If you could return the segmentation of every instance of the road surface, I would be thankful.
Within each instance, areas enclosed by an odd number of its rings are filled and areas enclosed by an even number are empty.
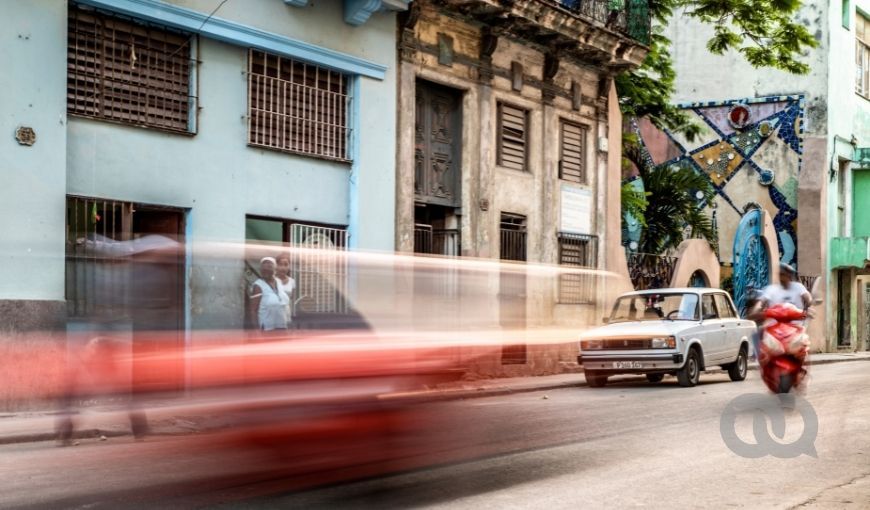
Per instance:
[[[48,442],[0,446],[0,507],[67,508],[180,508],[203,507],[236,508],[533,508],[537,509],[665,507],[682,508],[870,508],[870,362],[854,361],[813,367],[806,397],[818,415],[817,457],[743,459],[722,442],[719,419],[730,401],[742,394],[764,392],[756,371],[743,383],[731,383],[725,374],[705,374],[696,388],[680,388],[673,377],[656,386],[636,378],[598,389],[583,387],[427,404],[426,414],[438,423],[439,466],[413,469],[399,474],[299,491],[294,488],[293,477],[266,468],[258,452],[224,449],[212,436],[158,437],[138,444],[131,439],[87,440],[75,447],[58,448]],[[799,413],[788,412],[784,443],[792,442],[803,432]],[[737,435],[752,443],[751,418],[737,419]]]

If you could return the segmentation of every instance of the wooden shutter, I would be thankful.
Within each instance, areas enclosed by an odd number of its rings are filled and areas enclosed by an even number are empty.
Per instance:
[[[499,104],[498,109],[498,164],[506,168],[522,171],[526,171],[527,123],[527,111],[523,109],[504,104]]]
[[[585,160],[585,138],[586,130],[581,126],[566,122],[562,122],[561,129],[560,158],[559,177],[564,180],[580,183],[586,183]]]
[[[176,131],[188,131],[191,103],[190,74],[190,36],[96,12],[80,10],[72,5],[69,9],[68,30],[68,112],[72,114]]]

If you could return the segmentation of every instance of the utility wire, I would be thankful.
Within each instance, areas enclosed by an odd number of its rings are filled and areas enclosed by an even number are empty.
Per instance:
[[[222,0],[209,14],[203,21],[193,34],[192,33],[188,40],[188,45],[192,40],[194,35],[199,35],[202,29],[208,22],[229,0]],[[180,46],[180,47],[167,57],[168,60],[172,58],[185,46]]]

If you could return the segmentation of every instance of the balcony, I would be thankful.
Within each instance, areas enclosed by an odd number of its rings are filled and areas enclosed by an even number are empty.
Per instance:
[[[650,16],[648,0],[440,0],[440,4],[463,15],[490,26],[496,33],[509,34],[517,38],[529,41],[559,54],[567,53],[590,64],[608,68],[616,72],[640,65],[645,57],[650,39]]]
[[[565,9],[576,15],[602,24],[607,28],[626,36],[647,46],[650,41],[651,21],[648,0],[540,0],[541,2],[553,4],[555,7]]]
[[[831,239],[830,254],[831,269],[854,268],[864,269],[870,262],[870,238],[866,237],[850,237],[848,238],[835,238]]]

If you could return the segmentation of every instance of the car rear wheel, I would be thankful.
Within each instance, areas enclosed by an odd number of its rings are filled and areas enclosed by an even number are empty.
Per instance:
[[[681,386],[686,387],[692,387],[698,384],[700,375],[700,358],[697,349],[690,349],[688,352],[686,361],[684,365],[677,373],[678,381]]]
[[[605,386],[607,382],[608,377],[605,375],[596,374],[586,371],[584,373],[587,384],[591,387],[596,388]]]
[[[736,382],[745,380],[747,374],[748,364],[748,357],[746,347],[741,347],[736,360],[728,366],[728,373],[731,380]]]
[[[658,383],[662,381],[664,377],[664,374],[658,373],[649,373],[651,374],[646,374],[646,377],[649,382],[654,383]]]

